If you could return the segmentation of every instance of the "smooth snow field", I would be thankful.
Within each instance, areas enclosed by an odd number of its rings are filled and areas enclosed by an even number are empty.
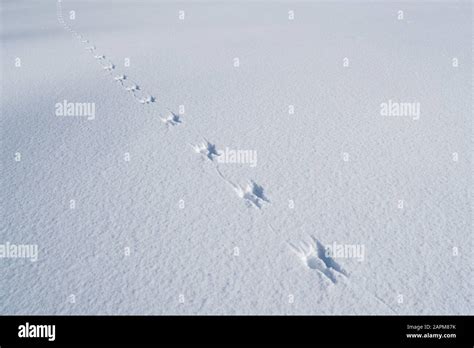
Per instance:
[[[473,314],[472,145],[472,1],[303,1],[1,0],[1,117],[0,314],[375,314]]]

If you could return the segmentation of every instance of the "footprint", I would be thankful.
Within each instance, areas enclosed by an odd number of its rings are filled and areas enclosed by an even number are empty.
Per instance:
[[[240,198],[243,198],[248,206],[253,206],[260,209],[264,203],[270,203],[270,201],[265,197],[263,187],[257,184],[253,181],[251,181],[244,186],[234,186],[235,191]]]
[[[210,160],[213,161],[215,156],[216,157],[220,155],[216,150],[216,146],[205,139],[203,140],[205,141],[197,145],[192,145],[193,148],[195,152],[204,156]]]
[[[103,66],[103,69],[107,71],[111,71],[115,69],[115,65],[111,64],[107,64],[109,65]]]
[[[168,126],[174,126],[178,125],[182,123],[180,116],[170,111],[169,115],[165,118],[160,118],[162,122],[166,124]]]
[[[62,24],[63,28],[72,34],[76,38],[86,45],[84,49],[90,52],[99,63],[105,71],[127,91],[132,93],[133,97],[141,104],[147,104],[154,103],[156,99],[152,96],[145,92],[135,93],[142,90],[135,81],[131,80],[124,75],[115,75],[114,70],[116,70],[116,66],[110,59],[106,59],[106,56],[101,54],[97,54],[95,45],[91,44],[89,40],[69,26],[64,22],[62,8],[60,4],[60,0],[57,1],[57,15],[58,21]],[[169,125],[177,125],[182,123],[179,116],[172,114],[162,121]],[[124,80],[127,80],[129,86],[125,86]]]
[[[118,75],[114,77],[114,80],[120,82],[121,82],[126,79],[126,76],[124,75]]]
[[[147,104],[155,102],[155,98],[152,96],[148,96],[143,98],[138,99],[138,101],[142,104]]]
[[[336,284],[340,275],[348,277],[348,273],[331,257],[327,255],[325,247],[315,237],[311,236],[311,242],[301,242],[299,245],[289,244],[291,248],[308,268],[319,271],[324,276],[330,280],[334,284]]]
[[[140,90],[140,87],[137,85],[130,85],[132,86],[125,87],[125,90],[133,93],[134,92]]]

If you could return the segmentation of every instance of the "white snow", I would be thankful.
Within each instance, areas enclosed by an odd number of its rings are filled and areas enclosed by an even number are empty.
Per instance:
[[[413,2],[305,1],[134,1],[130,0],[62,1],[4,0],[1,12],[2,59],[1,98],[1,245],[38,245],[37,261],[0,253],[0,314],[473,314],[472,153],[472,4],[468,1]],[[57,117],[54,104],[66,101],[79,105],[94,103],[95,117]],[[258,165],[217,161],[218,155],[227,148],[258,153]],[[327,246],[353,246],[364,255],[325,254]],[[381,112],[381,104],[393,109]],[[411,114],[419,105],[419,116]]]

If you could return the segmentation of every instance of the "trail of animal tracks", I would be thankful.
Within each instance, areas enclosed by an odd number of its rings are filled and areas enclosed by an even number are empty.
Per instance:
[[[470,114],[470,12],[469,3],[403,3],[404,19],[397,19],[400,3],[250,2],[89,1],[5,2],[2,12],[2,155],[0,243],[38,244],[38,260],[0,258],[0,313],[17,314],[472,314],[472,275]],[[94,103],[94,118],[55,115],[55,103]],[[381,103],[419,102],[418,117],[388,116],[380,112]],[[288,18],[289,6],[296,13],[293,21]]]

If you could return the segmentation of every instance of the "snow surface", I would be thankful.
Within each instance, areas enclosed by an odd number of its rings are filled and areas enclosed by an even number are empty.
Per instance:
[[[1,219],[0,244],[37,244],[39,260],[0,257],[0,314],[473,314],[472,155],[472,2],[236,1],[64,1],[3,0],[1,13],[2,67]],[[56,116],[55,104],[64,102],[95,103],[95,118]],[[420,102],[420,117],[381,116],[381,102]],[[364,246],[364,259],[330,257],[323,251],[333,243]],[[217,158],[227,148],[257,154],[256,165],[218,162]]]

